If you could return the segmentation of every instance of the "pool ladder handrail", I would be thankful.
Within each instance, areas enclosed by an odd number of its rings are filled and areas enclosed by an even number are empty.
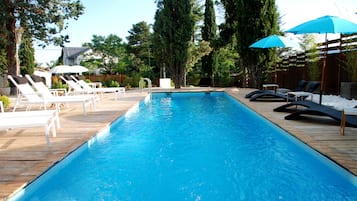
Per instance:
[[[141,78],[139,82],[139,89],[141,89],[143,93],[144,89],[144,82],[147,81],[148,85],[148,93],[151,93],[152,87],[152,81],[148,78]]]

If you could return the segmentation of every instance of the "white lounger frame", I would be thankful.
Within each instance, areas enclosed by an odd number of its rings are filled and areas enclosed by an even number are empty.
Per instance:
[[[3,104],[0,100],[0,107],[1,111],[0,116],[0,130],[4,130],[21,128],[44,127],[46,140],[48,146],[50,146],[50,135],[51,129],[53,137],[56,137],[56,126],[60,129],[60,122],[58,112],[55,110],[28,111],[24,112],[4,112]]]

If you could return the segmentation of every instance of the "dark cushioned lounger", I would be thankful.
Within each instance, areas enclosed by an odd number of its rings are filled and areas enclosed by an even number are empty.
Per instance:
[[[254,91],[253,91],[249,93],[248,92],[245,96],[245,98],[251,98],[253,95],[267,92],[274,92],[274,90],[256,90]],[[284,88],[278,88],[277,91],[277,93],[285,94],[286,93],[290,91],[291,91],[291,90]]]
[[[284,117],[288,120],[293,120],[302,119],[304,115],[326,116],[331,118],[335,120],[340,123],[341,123],[342,113],[342,111],[337,110],[332,107],[324,105],[321,105],[317,103],[310,101],[296,101],[298,102],[294,102],[286,104],[274,109],[274,111],[281,112],[290,112],[294,110],[289,108],[297,106],[302,106],[306,108],[307,109],[298,110]],[[357,117],[355,116],[346,116],[346,126],[355,127],[357,127]]]
[[[291,102],[295,101],[295,97],[288,96],[286,93],[282,93],[271,91],[266,91],[263,93],[258,93],[252,96],[251,95],[250,101],[283,101],[287,101],[287,99]],[[301,98],[298,100],[301,100],[302,97],[298,97]]]
[[[297,86],[293,91],[304,91],[305,88],[308,83],[308,82],[304,80],[300,80]],[[267,91],[274,91],[272,90],[257,90],[253,91],[245,95],[245,98],[251,98],[253,95],[266,92]],[[284,94],[290,91],[292,91],[292,90],[285,88],[278,88],[277,91],[279,93]]]
[[[274,91],[267,90],[264,92],[255,94],[250,97],[250,101],[286,101],[288,98],[288,101],[295,101],[295,98],[293,97],[288,97],[286,93],[279,93],[277,90],[276,94]],[[312,81],[307,84],[307,89],[304,91],[307,92],[312,93],[320,87],[320,83],[316,81]],[[300,96],[298,100],[300,101],[307,97],[308,96]]]
[[[311,101],[303,100],[302,101],[298,101],[285,104],[278,107],[273,110],[276,112],[296,112],[296,106],[301,106],[306,108],[304,109],[309,108],[315,106],[317,103]]]

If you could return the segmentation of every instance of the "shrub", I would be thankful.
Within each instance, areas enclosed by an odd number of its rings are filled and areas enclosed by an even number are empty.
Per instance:
[[[8,108],[9,107],[11,103],[10,99],[6,96],[5,95],[1,95],[0,97],[0,101],[4,102],[3,103],[4,109]]]
[[[61,80],[57,78],[55,78],[53,79],[52,88],[55,89],[68,89],[68,87],[65,83],[64,85]]]
[[[125,78],[124,85],[125,86],[131,85],[129,86],[133,87],[138,87],[140,79],[141,79],[141,76],[139,75],[134,75],[131,77],[128,76]]]
[[[110,84],[110,87],[119,87],[120,85],[118,81],[112,80]]]

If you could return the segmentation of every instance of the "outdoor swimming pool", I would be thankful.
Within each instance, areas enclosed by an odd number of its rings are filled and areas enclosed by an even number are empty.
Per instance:
[[[17,195],[13,200],[136,200],[215,200],[318,200],[357,200],[357,179],[346,171],[299,142],[288,134],[244,106],[223,92],[213,92],[209,93],[156,93],[129,111],[109,128],[98,135],[47,172]]]

